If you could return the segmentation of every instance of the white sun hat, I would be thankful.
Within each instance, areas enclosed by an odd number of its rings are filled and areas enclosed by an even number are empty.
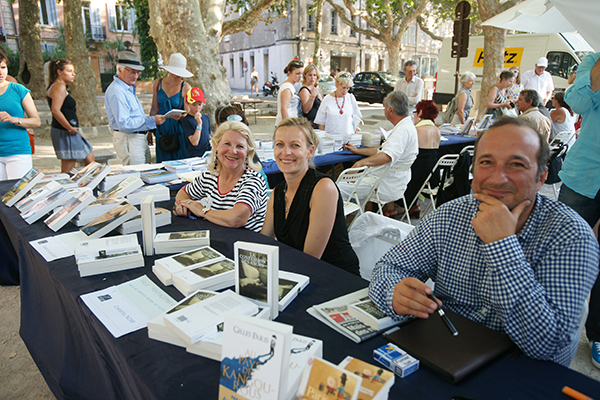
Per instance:
[[[175,53],[170,56],[169,60],[162,68],[168,72],[174,75],[181,77],[186,78],[194,76],[192,73],[186,70],[187,65],[187,61],[185,57],[180,53]]]

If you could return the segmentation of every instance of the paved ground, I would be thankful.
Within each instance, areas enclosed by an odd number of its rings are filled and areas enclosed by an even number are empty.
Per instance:
[[[54,398],[27,350],[18,333],[20,321],[20,287],[0,286],[0,400],[7,399],[25,399]],[[36,138],[36,153],[34,157],[34,166],[46,173],[59,172],[61,163],[56,159],[50,140],[43,135]],[[382,126],[387,129],[392,128],[391,124],[383,119],[382,105],[361,103],[360,108],[365,120],[363,131],[374,131],[377,127]],[[572,365],[573,369],[600,381],[600,370],[593,367],[590,361],[590,349],[583,335],[576,358]],[[269,138],[272,134],[275,117],[270,116],[258,116],[256,125],[253,117],[250,119],[250,128],[257,138]],[[95,137],[87,136],[96,151],[101,150],[112,151],[112,137],[106,134],[101,134]],[[544,194],[553,197],[553,190],[549,185],[542,189]],[[248,94],[250,93],[237,91],[233,94]],[[262,99],[273,103],[274,98]],[[119,162],[110,162],[111,165],[118,166]],[[416,225],[419,221],[413,221]]]

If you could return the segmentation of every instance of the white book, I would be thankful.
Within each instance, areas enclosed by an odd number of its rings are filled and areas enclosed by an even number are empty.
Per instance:
[[[189,172],[192,170],[189,164],[184,162],[180,160],[173,160],[169,161],[164,161],[163,164],[164,168],[168,171],[176,173],[183,172]]]
[[[149,194],[141,203],[142,232],[144,255],[149,256],[154,255],[154,246],[153,242],[156,234],[155,209],[153,196]]]
[[[129,261],[118,260],[120,261],[114,263],[114,260],[110,260],[112,264],[98,267],[84,267],[78,268],[79,274],[80,272],[80,277],[84,277],[96,275],[122,271],[143,267],[144,267],[144,262],[141,250],[138,245],[138,249],[135,253],[135,257],[126,259]]]
[[[78,184],[88,173],[96,168],[100,164],[95,161],[87,165],[82,168],[78,169],[72,168],[71,173],[75,174],[70,179]]]
[[[370,364],[348,355],[338,366],[346,370],[351,374],[355,374],[362,377],[361,385],[359,390],[361,399],[366,400],[384,400],[388,398],[388,394],[395,381],[395,377],[393,373],[381,367]]]
[[[167,327],[186,342],[187,346],[193,344],[199,341],[203,337],[218,332],[218,324],[223,323],[225,315],[230,313],[235,314],[252,314],[257,312],[258,308],[254,303],[230,290],[228,290],[200,302],[196,302],[164,316],[164,321]]]
[[[117,232],[121,234],[129,234],[142,231],[142,223],[141,214],[130,219],[132,220],[127,221],[117,228]],[[171,213],[169,210],[162,208],[155,208],[155,220],[157,228],[171,224]]]
[[[234,261],[227,259],[224,259],[196,268],[180,271],[172,275],[173,285],[177,287],[180,291],[187,293],[206,288],[219,284],[224,283],[229,287],[235,285],[235,265]]]
[[[286,400],[287,399],[291,400],[296,398],[295,395],[299,387],[304,370],[308,363],[309,357],[314,357],[323,358],[323,343],[321,340],[305,336],[293,334],[290,353],[290,361],[288,375]]]
[[[99,238],[110,232],[123,223],[137,215],[139,215],[139,210],[125,201],[105,213],[81,228],[82,232],[87,235],[90,239]]]
[[[149,186],[144,186],[134,191],[126,196],[128,202],[133,205],[137,205],[141,204],[141,201],[149,195],[153,195],[155,203],[170,200],[170,195],[169,190],[166,186],[162,185],[147,185]]]
[[[273,246],[239,241],[234,243],[234,257],[236,267],[235,280],[237,293],[250,299],[260,306],[266,306],[271,308],[271,319],[275,319],[279,314],[278,295],[279,250],[277,246]]]
[[[166,117],[170,117],[174,115],[181,115],[186,113],[186,111],[185,110],[177,109],[172,109],[165,114]]]
[[[311,315],[319,320],[355,342],[359,343],[380,333],[361,321],[351,316],[348,312],[348,304],[355,302],[368,297],[368,287],[360,290],[311,307],[306,311]]]
[[[25,196],[28,191],[37,183],[43,178],[44,174],[36,169],[37,168],[32,168],[3,195],[0,199],[6,206],[11,207],[18,201]]]
[[[111,172],[106,176],[99,186],[99,190],[103,192],[110,188],[114,187],[116,185],[120,182],[128,177],[132,176],[140,178],[140,174],[139,171],[128,170],[124,169],[112,169],[111,167]]]
[[[285,271],[279,271],[279,285],[278,290],[279,312],[283,311],[298,295],[300,291],[307,287],[310,281],[309,277],[304,275]]]
[[[108,267],[112,267],[116,272],[123,264],[127,264],[128,268],[122,269],[129,269],[138,267],[131,267],[131,263],[140,264],[137,266],[144,266],[144,261],[139,244],[138,245],[137,235],[131,235],[118,236],[96,239],[92,239],[79,243],[75,250],[75,258],[79,270],[90,270]]]
[[[205,246],[203,247],[189,251],[180,253],[172,256],[159,259],[155,261],[155,265],[167,279],[168,283],[166,285],[172,284],[172,278],[173,274],[187,269],[191,269],[199,267],[222,260],[226,257],[209,246]]]
[[[170,275],[167,275],[154,265],[152,267],[152,271],[159,280],[163,285],[168,286],[173,284],[173,282]],[[187,296],[191,293],[187,293],[187,294],[182,292],[183,295],[184,293],[184,296]]]
[[[234,284],[233,280],[231,281],[224,281],[210,285],[206,285],[205,290],[220,291],[231,288]],[[173,281],[171,284],[185,296],[189,295],[194,292],[189,290],[188,291],[189,287],[183,287],[179,281]],[[269,318],[270,316],[270,310],[269,312]]]
[[[207,229],[200,231],[176,232],[161,233],[156,235],[154,239],[154,244],[155,254],[169,254],[182,252],[195,249],[199,247],[210,245],[210,233]]]
[[[148,171],[140,173],[140,177],[146,184],[154,184],[167,182],[178,178],[176,173],[171,172],[163,169],[158,170]]]
[[[126,201],[125,197],[114,197],[116,198],[104,199],[96,199],[86,207],[70,221],[74,224],[79,227],[85,226],[86,225],[95,219],[109,211],[120,204]]]
[[[104,178],[110,171],[110,166],[103,164],[96,164],[78,183],[78,187],[86,187],[93,190]]]
[[[224,327],[221,368],[219,387],[219,400],[243,399],[252,400],[284,400],[287,394],[287,378],[293,331],[293,326],[244,316],[226,315]]]
[[[69,174],[65,173],[56,173],[54,174],[45,174],[43,178],[40,181],[40,183],[47,183],[50,181],[55,180],[66,179],[70,179],[70,178]]]
[[[49,228],[56,232],[61,228],[78,213],[95,199],[90,189],[83,188],[72,198],[54,211],[44,222]]]
[[[348,311],[351,316],[361,321],[377,331],[385,330],[399,324],[400,322],[393,319],[384,313],[373,303],[371,299],[367,297],[366,299],[362,299],[358,301],[350,303],[348,306]]]
[[[68,178],[51,180],[44,180],[43,178],[31,188],[31,193],[40,189],[46,185],[50,182],[54,182],[60,185],[62,188],[67,189],[72,189],[77,187],[77,184],[75,182]]]
[[[143,181],[139,177],[131,176],[126,177],[126,178],[99,195],[97,199],[104,199],[116,197],[123,197],[129,194],[140,187],[144,186]]]
[[[61,188],[43,200],[39,202],[26,212],[21,213],[21,217],[29,224],[32,224],[73,197],[78,192],[70,190],[66,190]]]
[[[49,196],[61,188],[60,184],[59,184],[54,181],[50,181],[45,183],[42,187],[36,190],[32,190],[29,195],[23,198],[15,204],[15,207],[22,213],[26,212],[33,207],[33,206]]]
[[[357,400],[362,382],[362,377],[353,374],[340,367],[318,357],[310,357],[303,373],[302,379],[297,393],[297,397],[311,399],[315,399],[342,398],[348,400]]]

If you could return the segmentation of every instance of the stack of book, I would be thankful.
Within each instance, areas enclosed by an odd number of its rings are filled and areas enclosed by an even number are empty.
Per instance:
[[[86,207],[70,221],[78,227],[81,227],[86,225],[118,205],[126,201],[125,197],[116,197],[112,198],[100,199],[98,198],[92,202]]]
[[[35,188],[39,185],[45,184],[51,181],[54,181],[59,184],[65,189],[69,189],[77,187],[77,183],[70,178],[68,174],[64,173],[58,174],[45,175],[34,188]]]
[[[21,216],[29,225],[35,222],[71,199],[80,191],[77,189],[68,190],[61,188],[46,198],[35,204],[32,208],[25,212],[21,213]]]
[[[92,190],[97,187],[100,183],[108,174],[111,170],[109,166],[104,164],[94,163],[95,164],[78,182],[78,187],[86,187]]]
[[[167,254],[180,253],[210,245],[210,233],[207,229],[200,231],[176,232],[163,233],[157,234],[154,239],[154,246],[155,254]]]
[[[327,133],[325,136],[325,138],[330,140],[334,140],[334,147],[337,149],[341,147],[343,145],[344,141],[344,135],[340,134]]]
[[[361,146],[368,147],[376,147],[380,146],[381,142],[381,134],[377,133],[362,133],[362,135]]]
[[[93,162],[81,168],[73,168],[71,171],[72,175],[70,179],[78,184],[92,169],[96,168],[100,164],[96,162]]]
[[[395,375],[390,371],[355,358],[351,356],[347,356],[338,366],[346,370],[350,374],[354,374],[363,378],[359,390],[359,398],[365,400],[386,400],[389,396],[389,391],[394,384],[395,380]]]
[[[341,147],[341,146],[336,148],[335,144],[335,140],[333,139],[324,138],[319,141],[319,145],[318,152],[320,154],[326,154],[334,152],[337,149]]]
[[[362,134],[351,134],[347,135],[346,134],[342,135],[342,143],[349,143],[357,147],[361,146],[362,140]]]
[[[23,198],[15,204],[15,207],[22,213],[26,212],[30,209],[36,204],[48,197],[61,188],[60,184],[59,184],[54,181],[45,182],[42,186],[37,189],[32,189],[29,195]]]
[[[140,172],[131,170],[121,169],[113,169],[104,179],[99,186],[99,190],[103,192],[109,188],[113,187],[125,179],[132,176],[135,177],[140,178]]]
[[[114,207],[109,211],[95,219],[80,229],[82,232],[91,239],[99,238],[102,237],[133,217],[141,214],[136,208],[125,201]]]
[[[153,267],[153,271],[159,280],[166,286],[174,284],[172,278],[174,273],[195,268],[206,265],[225,259],[225,256],[208,246],[156,260]]]
[[[71,199],[54,210],[54,212],[43,222],[56,233],[61,228],[84,208],[96,199],[92,194],[91,189],[85,188],[80,188],[71,190],[77,191]]]
[[[279,312],[283,311],[298,295],[303,290],[307,287],[310,281],[309,277],[304,275],[280,270],[279,273],[279,283],[278,300]]]
[[[130,175],[99,195],[97,199],[104,199],[116,197],[123,197],[129,194],[144,185],[143,181],[138,177]]]
[[[348,311],[351,316],[361,321],[375,330],[380,331],[388,329],[399,324],[400,322],[395,320],[388,316],[377,307],[370,298],[366,297],[354,302],[348,303]]]
[[[193,170],[192,169],[188,163],[178,160],[173,160],[169,161],[164,161],[163,164],[164,167],[167,171],[178,174],[179,173],[189,172]]]
[[[138,243],[137,235],[131,235],[118,236],[106,238],[93,239],[79,243],[75,251],[75,257],[79,272],[81,277],[119,271],[136,268],[144,266],[144,260],[141,249]]]
[[[152,194],[154,202],[168,201],[170,197],[169,189],[163,185],[158,184],[156,185],[143,186],[127,195],[126,198],[129,203],[133,205],[140,205],[143,199]]]
[[[304,371],[300,385],[296,394],[296,398],[317,399],[321,399],[336,398],[348,400],[357,400],[360,393],[360,389],[363,381],[362,377],[350,372],[343,368],[318,357],[310,357]],[[359,398],[363,399],[363,395]]]
[[[227,258],[202,266],[187,270],[177,272],[172,275],[173,284],[185,297],[198,290],[218,290],[235,285],[235,262]]]
[[[117,227],[116,231],[124,235],[143,231],[142,230],[142,222],[141,215],[138,215],[125,222],[121,225]],[[155,208],[155,216],[156,228],[166,226],[171,224],[171,213],[169,210],[162,208]]]
[[[155,170],[145,171],[140,173],[140,178],[147,184],[154,184],[167,182],[178,178],[177,174],[163,169]]]
[[[43,178],[44,174],[33,167],[30,171],[29,171],[6,192],[0,199],[6,206],[11,207],[22,198],[26,195],[29,190]]]

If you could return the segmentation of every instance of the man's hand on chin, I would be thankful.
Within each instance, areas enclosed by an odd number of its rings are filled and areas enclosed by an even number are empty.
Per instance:
[[[488,244],[500,240],[517,233],[517,228],[520,216],[531,203],[531,200],[525,200],[520,203],[511,210],[500,200],[492,196],[482,193],[478,193],[473,196],[479,201],[478,209],[476,217],[472,221],[472,225],[475,231],[484,243]]]

